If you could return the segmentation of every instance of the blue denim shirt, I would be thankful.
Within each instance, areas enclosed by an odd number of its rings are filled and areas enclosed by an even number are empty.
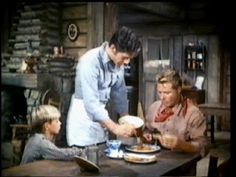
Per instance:
[[[128,113],[127,91],[124,78],[124,67],[118,68],[108,56],[105,50],[108,45],[108,42],[104,42],[101,46],[93,49],[89,51],[81,57],[78,64],[76,69],[75,90],[74,94],[75,98],[82,99],[87,113],[88,113],[89,117],[93,119],[93,121],[97,121],[99,122],[106,119],[110,119],[108,113],[104,106],[101,107],[101,104],[105,106],[109,99],[112,99],[115,104],[116,111],[120,114],[124,113]]]

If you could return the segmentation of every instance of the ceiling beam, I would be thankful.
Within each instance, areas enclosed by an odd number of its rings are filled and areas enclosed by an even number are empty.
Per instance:
[[[123,8],[134,8],[138,10],[142,10],[143,12],[150,13],[161,16],[161,17],[173,20],[183,20],[185,17],[186,8],[181,4],[179,4],[171,2],[153,2],[141,3],[137,2],[139,3],[119,3],[119,5]]]
[[[156,15],[148,14],[133,13],[131,14],[127,12],[125,13],[121,13],[118,17],[119,21],[121,21],[123,23],[141,23],[145,24],[149,23],[162,22],[173,21]]]

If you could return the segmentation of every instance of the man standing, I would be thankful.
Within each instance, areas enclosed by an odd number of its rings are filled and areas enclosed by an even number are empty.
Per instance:
[[[75,82],[75,91],[72,96],[67,119],[67,142],[69,146],[73,146],[73,145],[86,147],[90,145],[103,143],[108,139],[107,135],[108,135],[107,131],[119,136],[128,137],[134,134],[135,130],[133,126],[126,124],[120,125],[111,120],[105,107],[110,98],[113,100],[116,111],[121,116],[128,115],[128,109],[127,94],[124,76],[124,64],[128,64],[132,58],[136,57],[141,50],[141,43],[133,31],[126,27],[122,27],[114,33],[109,42],[105,42],[99,47],[90,50],[81,57],[77,66]]]

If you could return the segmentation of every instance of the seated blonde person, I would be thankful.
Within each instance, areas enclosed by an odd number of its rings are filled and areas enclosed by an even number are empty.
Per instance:
[[[204,157],[208,152],[209,146],[209,141],[206,135],[207,131],[206,120],[203,115],[198,108],[193,104],[191,100],[184,98],[181,93],[181,89],[182,83],[180,75],[173,69],[169,69],[164,71],[157,80],[157,90],[160,100],[156,101],[152,103],[146,115],[146,129],[144,132],[144,136],[145,140],[149,141],[153,141],[153,135],[152,137],[154,131],[159,131],[161,135],[156,137],[159,141],[161,145],[165,148],[172,150],[193,153],[199,153]]]
[[[32,114],[32,130],[34,134],[30,137],[25,147],[22,158],[20,165],[21,163],[21,165],[43,159],[62,160],[72,160],[76,154],[80,156],[84,155],[84,151],[81,149],[75,147],[71,148],[61,148],[57,147],[54,143],[55,136],[59,133],[61,127],[61,123],[60,120],[61,114],[57,108],[53,106],[49,105],[40,105]]]

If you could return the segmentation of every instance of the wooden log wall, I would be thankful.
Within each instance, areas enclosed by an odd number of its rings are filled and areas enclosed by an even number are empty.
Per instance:
[[[88,10],[87,3],[63,3],[62,6],[62,26],[61,31],[62,41],[63,47],[64,45],[65,52],[72,56],[73,56],[77,59],[83,54],[87,51],[88,41],[88,27],[89,29],[88,22]],[[74,23],[79,29],[79,34],[78,38],[74,41],[70,41],[70,40],[67,33],[68,25],[72,23]]]
[[[10,31],[10,37],[8,41],[8,51],[10,60],[8,61],[20,66],[22,62],[27,56],[27,49],[29,39],[32,43],[32,55],[33,55],[39,58],[39,62],[46,54],[52,53],[53,46],[60,44],[59,31],[59,7],[58,3],[19,3],[17,7],[17,11],[15,16],[13,18],[13,22],[12,27]],[[43,80],[38,79],[36,75],[28,75],[26,80],[18,78],[26,75],[20,75],[16,73],[14,77],[10,72],[8,76],[12,76],[16,80],[15,83],[9,83],[9,85],[12,85],[25,88],[25,96],[27,103],[27,115],[31,115],[32,111],[39,105],[41,104],[40,99],[42,94],[45,89],[50,87],[50,83],[46,84],[41,81],[45,80],[50,79],[49,76],[44,77]],[[33,84],[39,82],[40,82],[44,85],[39,86],[38,84],[35,85]],[[27,122],[30,124],[30,117]],[[28,78],[35,77],[37,78],[30,79]]]
[[[12,28],[10,34],[10,38],[8,42],[8,50],[10,54],[10,59],[15,62],[19,62],[27,56],[27,48],[28,44],[27,41],[30,40],[32,41],[32,47],[33,49],[32,54],[35,56],[41,56],[52,53],[53,46],[60,44],[60,38],[58,37],[60,33],[59,22],[59,7],[58,3],[54,3],[50,2],[44,3],[32,3],[34,4],[21,3],[21,8],[18,8],[17,13],[13,20]]]
[[[87,3],[85,2],[64,2],[66,3],[62,3],[62,27],[61,29],[62,43],[65,49],[65,52],[72,56],[74,56],[77,60],[89,49],[96,47],[102,43],[104,39],[103,28],[103,20],[104,16],[103,13],[104,3],[102,2]],[[71,41],[68,37],[67,30],[70,23],[76,24],[79,29],[79,34],[78,38],[74,41]]]
[[[104,12],[105,13],[104,20],[104,26],[105,32],[104,36],[105,40],[109,41],[109,39],[110,39],[112,35],[118,27],[118,23],[117,18],[118,7],[115,4],[111,3],[105,3],[105,7]]]

